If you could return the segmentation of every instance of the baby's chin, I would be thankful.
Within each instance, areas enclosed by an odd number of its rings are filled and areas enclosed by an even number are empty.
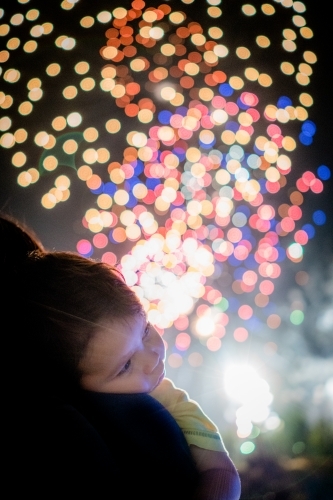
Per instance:
[[[154,391],[160,384],[165,377],[165,372],[163,369],[163,371],[157,382],[154,386],[149,392],[150,393]]]

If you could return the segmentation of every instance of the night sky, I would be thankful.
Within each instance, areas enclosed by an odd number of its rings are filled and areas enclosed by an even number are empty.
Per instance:
[[[73,233],[74,215],[77,211],[77,218],[81,217],[79,206],[80,201],[74,195],[62,206],[57,206],[56,210],[40,210],[40,182],[25,190],[19,187],[16,180],[16,172],[10,164],[11,150],[0,149],[2,167],[0,193],[0,205],[3,211],[11,214],[31,225],[41,237],[48,248],[71,249],[75,247],[77,239]],[[310,44],[318,59],[313,69],[310,87],[314,102],[309,117],[318,127],[312,144],[306,153],[310,171],[322,164],[332,168],[333,147],[331,122],[333,109],[332,105],[330,75],[329,70],[332,60],[330,53],[330,35],[331,19],[326,9],[316,1],[310,0],[306,2],[306,19],[315,34]],[[316,236],[307,247],[307,252],[315,251],[324,244],[331,248],[333,240],[332,189],[332,176],[326,181],[323,193],[319,196],[308,197],[305,210],[309,210],[307,218],[311,218],[312,206],[324,210],[327,217],[327,223],[317,229]],[[32,8],[39,8],[44,20],[53,20],[55,34],[66,33],[67,23],[73,35],[75,33],[67,12],[59,8],[60,2],[54,1],[48,3],[32,0],[27,4],[22,6],[15,1],[3,0],[1,6],[9,17],[15,13]],[[54,51],[54,41],[55,35],[51,33],[52,41],[44,39],[39,41],[41,48],[40,53],[31,66],[29,58],[20,49],[13,53],[13,59],[22,72],[22,78],[15,91],[19,97],[24,82],[34,75],[33,69],[40,64],[40,68],[44,67],[45,63]],[[228,19],[234,19],[235,30],[232,26],[224,27],[225,44],[241,44],[249,35],[246,31],[248,27],[239,13],[243,1],[229,2],[223,1],[223,14],[219,21],[228,15]],[[115,2],[101,1],[93,4],[81,0],[75,6],[75,10],[79,10],[82,15],[95,14],[98,10],[95,6],[99,4],[101,10],[109,6],[109,10],[119,5]],[[38,109],[42,113],[58,106],[57,100],[46,94],[47,103],[42,100]],[[193,19],[197,20],[205,10],[205,2],[197,2],[191,6]],[[276,73],[279,61],[268,58],[262,62]],[[82,54],[93,50],[86,38],[78,48]],[[38,130],[37,122],[43,117],[35,113],[31,115],[30,126]],[[189,7],[178,1],[165,2],[174,9],[184,9]],[[23,25],[14,36],[23,36],[22,40],[28,39],[27,27]],[[276,33],[280,34],[280,29],[284,27],[280,17],[276,25]],[[89,110],[98,120],[98,113],[93,102],[93,109]],[[5,48],[8,36],[1,39],[1,49]],[[2,81],[3,90],[15,86]],[[100,25],[100,36],[103,41],[104,26]],[[149,5],[158,6],[159,2],[152,1]],[[260,6],[262,2],[252,2],[256,7]],[[123,2],[123,6],[131,5],[129,1]],[[263,26],[262,20],[256,23]],[[71,214],[70,221],[66,218]],[[45,49],[41,46],[45,42]]]
[[[146,2],[146,8],[155,7],[160,19],[139,24],[162,26],[166,33],[163,38],[137,39],[140,0],[136,0],[133,42],[128,31],[120,41],[121,26],[131,27],[132,19],[123,24],[117,6],[131,10],[131,1],[80,0],[71,8],[69,2],[32,0],[26,2],[0,1],[0,62],[1,72],[0,101],[10,94],[13,103],[0,109],[0,139],[11,144],[1,148],[0,207],[3,212],[18,218],[34,230],[47,249],[78,251],[87,256],[111,262],[116,256],[129,280],[145,297],[145,307],[168,344],[168,375],[189,390],[212,411],[214,420],[222,427],[234,425],[235,402],[223,414],[213,398],[219,394],[225,359],[252,364],[269,383],[275,399],[275,413],[282,415],[290,401],[301,401],[305,407],[324,386],[331,407],[332,385],[325,384],[333,372],[329,365],[333,356],[333,164],[331,56],[332,19],[326,3],[317,1],[293,2],[296,12],[306,6],[305,13],[298,11],[314,34],[312,39],[298,35],[302,30],[291,23],[292,2],[250,2],[258,10],[253,17],[243,14],[240,0],[210,0]],[[131,230],[147,243],[151,235],[141,216],[143,212],[156,222],[156,234],[163,239],[170,228],[179,230],[178,247],[156,251],[149,264],[137,262],[128,272],[127,259],[139,239]],[[269,164],[253,172],[245,160],[251,155],[254,162],[264,155],[255,137],[270,135],[275,149],[281,148],[284,137],[293,137],[296,147],[289,151],[293,168],[280,177],[272,154],[270,174],[264,174]],[[256,193],[251,197],[237,189],[238,175],[227,162],[227,154],[241,123],[257,105],[261,118],[242,125],[249,142],[244,141],[241,174],[255,178]],[[172,276],[187,280],[189,267],[200,276],[196,292],[186,294],[177,301],[192,304],[187,311],[174,301]],[[41,198],[51,190],[59,174],[70,182],[70,198],[49,209],[42,207]],[[264,119],[267,105],[284,110],[298,106],[309,115],[298,120]],[[307,65],[308,85],[296,83],[295,74],[306,50],[316,55],[318,60]],[[114,225],[97,228],[89,223],[88,210],[111,212]],[[103,85],[118,85],[118,92],[134,82],[125,96],[100,90],[102,67],[110,68]],[[140,141],[148,138],[153,142],[147,142],[162,174],[152,174],[150,160],[145,160]],[[304,173],[310,172],[324,190],[296,189]],[[18,175],[31,167],[40,179],[25,188],[17,184]],[[282,47],[282,33],[294,31],[297,49],[289,52]],[[197,129],[169,125],[191,115],[190,110],[197,114]],[[228,121],[212,123],[210,117],[230,100]],[[109,158],[91,163],[83,148],[100,148]],[[274,83],[266,86],[263,80],[244,77],[245,68],[251,66]],[[205,33],[208,45],[191,41],[184,27],[196,25],[191,34]],[[42,166],[49,150],[58,160],[58,168],[49,172]],[[178,24],[167,16],[179,10],[187,13],[179,24],[184,37],[175,36]],[[131,63],[137,49],[137,57],[146,58],[151,67],[140,72]],[[177,92],[175,100],[160,97],[162,87],[167,81]],[[61,148],[66,139],[77,141],[78,152],[65,155]],[[302,248],[303,258],[287,258],[286,253],[295,241]],[[214,201],[231,205],[229,213],[208,212]],[[98,186],[90,184],[80,169],[87,162]],[[313,96],[313,106],[299,106],[300,92]],[[283,60],[294,64],[294,74],[288,76],[279,69]],[[259,256],[266,234],[273,257]],[[287,208],[300,198],[300,190],[305,201],[293,204],[301,215],[291,218]],[[170,173],[163,163],[167,155],[180,165]],[[304,123],[311,128],[309,143],[299,137]],[[240,46],[250,48],[250,62],[236,54]],[[46,70],[52,62],[60,65],[60,74],[50,76]],[[127,164],[125,183],[116,181],[122,163]],[[220,167],[211,167],[209,153],[216,149]],[[81,113],[82,123],[70,125],[69,113]],[[268,49],[255,42],[258,34],[271,40]],[[106,46],[117,52],[115,59],[100,56]],[[121,124],[120,132],[107,130],[109,119]],[[20,129],[27,131],[27,139],[10,142]],[[207,201],[199,216],[192,201]],[[30,34],[34,26],[36,30],[45,22],[47,34]],[[169,47],[161,50],[177,51],[161,58],[160,46],[168,41]],[[97,19],[102,10],[113,14],[107,22]],[[208,35],[211,26],[223,29],[223,35]],[[28,19],[10,22],[18,12],[32,18]],[[18,110],[22,103],[34,109],[23,115]],[[207,167],[204,187],[196,180]],[[38,44],[37,49],[23,49],[29,40]],[[164,186],[171,201],[159,200]],[[200,123],[210,140],[196,133]],[[223,184],[217,171],[225,173],[230,181]],[[87,69],[74,70],[76,63],[84,61]],[[79,23],[85,19],[94,19],[90,28]],[[206,264],[193,262],[197,251]],[[326,404],[324,395],[317,412],[319,416]],[[194,63],[186,72],[183,57]],[[294,229],[284,232],[281,227],[289,222]],[[125,191],[131,192],[127,204],[116,197],[127,197]],[[87,127],[98,139],[87,139]],[[129,136],[132,130],[139,132],[135,140]],[[220,56],[226,46],[229,51],[228,57]],[[238,438],[247,438],[246,432],[239,431]],[[138,156],[129,160],[129,149]],[[206,56],[218,62],[206,64]],[[188,148],[193,148],[193,156],[186,156]],[[172,133],[169,142],[162,134]],[[249,375],[239,370],[243,380]],[[138,192],[147,190],[146,198]]]

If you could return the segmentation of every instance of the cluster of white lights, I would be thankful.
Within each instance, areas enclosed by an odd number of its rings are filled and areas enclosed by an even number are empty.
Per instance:
[[[253,424],[262,424],[267,422],[267,429],[277,428],[280,423],[280,419],[270,410],[270,406],[273,400],[273,395],[271,394],[269,385],[264,379],[260,377],[253,367],[246,365],[233,365],[226,370],[224,380],[226,392],[231,399],[240,404],[236,412],[237,435],[241,438],[246,438],[251,435],[253,428]]]

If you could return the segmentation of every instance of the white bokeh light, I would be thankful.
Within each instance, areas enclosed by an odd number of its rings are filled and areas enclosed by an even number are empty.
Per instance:
[[[246,365],[232,365],[227,368],[224,377],[224,383],[227,394],[231,399],[240,405],[236,411],[237,434],[241,438],[247,437],[252,433],[253,423],[259,424],[265,422],[270,418],[271,414],[270,406],[273,400],[273,396],[270,390],[268,383],[262,378],[261,378],[253,367]],[[271,421],[272,427],[280,425],[277,420]],[[268,429],[271,427],[268,424]]]

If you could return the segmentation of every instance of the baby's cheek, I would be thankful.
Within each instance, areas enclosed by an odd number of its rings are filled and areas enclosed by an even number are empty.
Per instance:
[[[166,351],[166,346],[164,341],[160,336],[161,344],[161,351],[163,355],[162,357],[163,361],[165,359]]]

